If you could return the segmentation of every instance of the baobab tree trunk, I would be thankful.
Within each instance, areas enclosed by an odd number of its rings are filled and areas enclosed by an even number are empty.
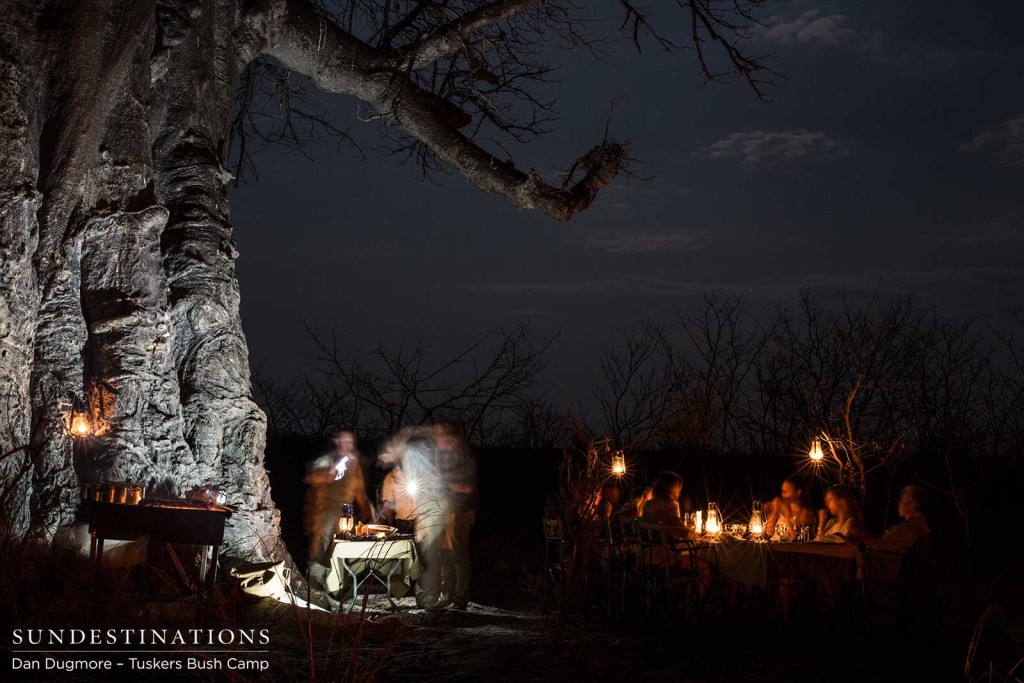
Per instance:
[[[265,418],[251,398],[247,351],[238,314],[238,294],[223,164],[239,64],[231,35],[234,2],[155,2],[147,0],[40,5],[27,1],[1,3],[8,28],[0,38],[0,101],[4,124],[0,134],[0,166],[4,193],[0,202],[0,367],[3,453],[15,452],[1,463],[6,482],[30,456],[33,471],[10,491],[13,529],[51,539],[74,520],[78,480],[130,481],[145,484],[152,495],[180,495],[197,484],[219,485],[240,511],[226,544],[234,555],[281,557],[284,550],[263,464]],[[74,448],[68,426],[73,400],[83,398],[95,433]]]

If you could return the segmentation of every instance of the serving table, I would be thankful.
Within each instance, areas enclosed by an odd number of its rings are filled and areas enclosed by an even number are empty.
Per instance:
[[[419,563],[412,535],[395,535],[382,539],[352,540],[337,538],[333,542],[328,573],[325,580],[329,592],[339,592],[351,585],[351,606],[356,607],[361,586],[368,593],[372,580],[386,588],[386,594],[393,609],[397,608],[394,598],[403,597],[412,591],[413,583],[420,575]]]
[[[231,508],[217,507],[208,509],[179,507],[149,506],[94,501],[91,505],[90,534],[90,559],[98,575],[101,565],[105,540],[131,540],[143,538],[150,543],[189,544],[203,547],[199,571],[199,585],[204,587],[205,600],[208,605],[216,578],[219,547],[223,542],[225,525],[232,513]]]

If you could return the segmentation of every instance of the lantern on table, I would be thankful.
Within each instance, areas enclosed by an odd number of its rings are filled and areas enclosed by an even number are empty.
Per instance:
[[[717,537],[721,531],[722,520],[716,502],[708,502],[707,518],[704,527],[707,534]]]
[[[339,520],[339,531],[343,536],[347,538],[352,536],[355,527],[354,520],[354,506],[351,504],[343,504],[341,516]]]
[[[751,517],[748,525],[751,539],[757,541],[764,541],[764,527],[765,521],[762,508],[762,504],[760,500],[754,500]]]

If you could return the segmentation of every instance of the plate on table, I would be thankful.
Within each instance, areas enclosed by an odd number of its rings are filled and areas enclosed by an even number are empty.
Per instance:
[[[381,539],[386,539],[397,532],[397,528],[392,526],[386,525],[368,524],[364,526],[366,536],[370,538]]]

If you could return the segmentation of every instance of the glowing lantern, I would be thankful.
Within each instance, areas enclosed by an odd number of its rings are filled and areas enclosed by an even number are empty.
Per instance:
[[[72,405],[69,418],[69,428],[70,434],[74,437],[85,437],[90,435],[93,431],[90,421],[88,411],[86,407],[81,400],[76,398],[72,400]]]
[[[722,521],[717,507],[717,503],[709,501],[706,520],[704,527],[707,534],[716,535],[721,532],[721,525]]]
[[[759,541],[763,539],[764,527],[764,518],[761,501],[754,500],[752,514],[748,525],[751,537],[754,541]]]
[[[79,414],[73,417],[71,427],[72,434],[77,437],[82,437],[90,435],[91,430],[88,419],[85,415]]]
[[[815,462],[820,462],[824,458],[824,454],[821,447],[821,443],[819,438],[815,438],[812,443],[812,446],[809,455],[810,459]]]
[[[612,472],[617,476],[623,476],[626,471],[626,466],[624,456],[622,451],[618,451],[612,458]]]

